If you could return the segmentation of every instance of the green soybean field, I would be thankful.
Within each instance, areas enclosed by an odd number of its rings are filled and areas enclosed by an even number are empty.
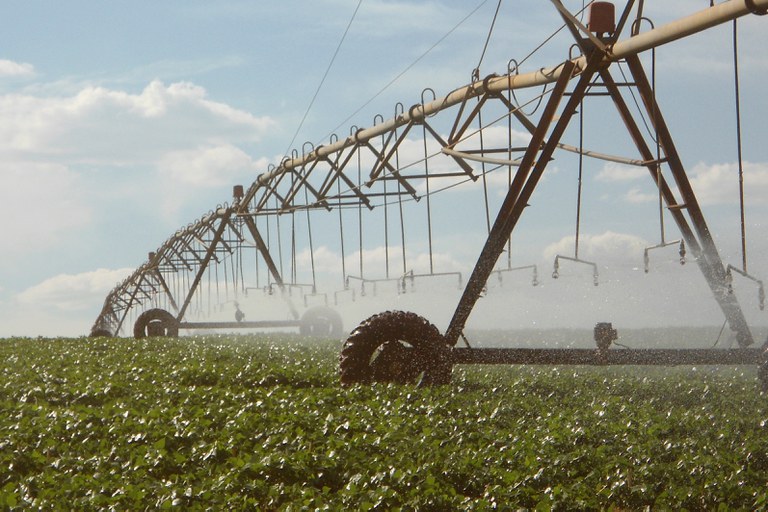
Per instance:
[[[0,339],[0,510],[435,510],[755,510],[768,508],[768,396],[760,392],[754,367],[700,367],[696,368],[456,366],[451,385],[429,388],[381,384],[343,388],[338,383],[339,340],[313,340],[283,334],[134,339]]]

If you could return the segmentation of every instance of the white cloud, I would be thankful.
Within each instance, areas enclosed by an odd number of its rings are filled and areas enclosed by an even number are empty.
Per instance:
[[[372,249],[363,249],[363,270],[367,279],[384,278],[387,258],[386,247],[380,246]],[[325,246],[314,249],[314,256],[315,268],[317,272],[341,273],[341,255]],[[432,260],[435,272],[449,272],[462,270],[462,266],[452,255],[434,251]],[[429,272],[429,253],[407,253],[408,270],[418,274]],[[389,246],[390,275],[394,277],[399,277],[401,273],[401,261],[402,248],[398,246]],[[353,275],[359,275],[360,250],[357,250],[346,254],[345,260],[347,272]],[[305,249],[296,254],[297,267],[306,269],[310,267],[311,262],[309,248]]]
[[[257,117],[224,104],[207,99],[205,88],[186,82],[175,83],[167,86],[158,81],[153,81],[138,94],[98,87],[85,87],[76,94],[68,97],[44,97],[25,94],[11,94],[0,96],[0,151],[14,154],[43,155],[71,163],[80,162],[106,164],[145,163],[155,161],[167,152],[197,147],[256,141],[274,123],[267,117]]]
[[[739,200],[738,189],[738,163],[727,163],[711,164],[699,163],[688,170],[689,181],[701,205],[726,204],[738,204]],[[746,201],[759,201],[768,194],[768,163],[758,163],[744,162],[743,166]],[[610,163],[596,176],[596,180],[608,183],[632,182],[636,180],[648,178],[648,171],[644,168],[639,168]],[[655,188],[651,189],[647,193],[636,187],[630,189],[624,196],[627,201],[631,203],[653,202],[658,200],[658,193]],[[670,185],[676,197],[681,202],[679,191],[672,181],[667,169],[665,178]]]
[[[640,189],[636,188],[632,188],[626,193],[624,197],[627,202],[635,204],[643,203],[647,203],[651,202],[658,201],[658,193],[655,194],[651,193],[643,193]]]
[[[509,148],[511,142],[512,147],[526,147],[531,139],[531,135],[529,133],[512,129],[511,140],[510,139],[507,126],[492,126],[482,130],[484,148],[498,148],[505,149]],[[457,146],[457,149],[461,150],[467,146],[467,145],[476,149],[480,149],[480,134],[471,128],[465,136]],[[506,154],[502,153],[497,158],[506,158]],[[521,154],[516,154],[512,158],[519,158]]]
[[[316,272],[329,272],[340,273],[341,265],[341,258],[339,254],[330,249],[326,246],[321,246],[314,249],[313,254],[310,252],[309,248],[305,248],[296,254],[296,262],[298,267],[304,269],[310,269],[311,267],[313,257]]]
[[[597,181],[608,182],[625,182],[639,180],[648,176],[648,170],[644,167],[636,167],[618,164],[618,163],[608,162],[597,175],[595,178]]]
[[[582,234],[579,239],[579,258],[596,263],[600,266],[609,262],[617,262],[621,263],[642,261],[642,253],[649,244],[646,240],[634,235],[608,231],[597,235]],[[574,253],[575,236],[567,236],[545,248],[543,253],[545,260],[554,260],[555,256],[560,255],[572,257]]]
[[[234,146],[226,144],[218,146],[171,152],[163,156],[158,163],[158,170],[176,182],[197,187],[203,186],[207,187],[228,184],[235,184],[234,180],[241,176],[247,176],[250,181],[258,170],[264,170],[269,162],[265,159],[255,161],[242,150]],[[249,183],[243,183],[246,187]]]
[[[15,300],[24,305],[32,305],[38,308],[50,308],[54,310],[75,312],[80,311],[92,310],[95,304],[99,305],[110,290],[131,273],[132,269],[123,268],[115,270],[101,269],[74,275],[66,274],[57,275],[27,289],[17,295]]]
[[[700,162],[691,171],[691,184],[701,204],[707,205],[716,204],[738,204],[739,200],[738,191],[738,167],[736,163],[706,165]],[[744,173],[745,197],[747,201],[751,199],[761,201],[768,193],[768,163],[756,163],[744,162],[743,169]]]
[[[439,273],[444,272],[456,272],[463,269],[459,261],[454,258],[451,254],[438,252],[434,252],[432,256],[432,263],[435,272]],[[429,273],[430,263],[430,257],[428,253],[419,253],[412,258],[410,270],[417,274],[422,273]]]
[[[0,59],[0,77],[4,76],[7,77],[23,77],[35,75],[34,67],[32,64],[26,63],[19,63],[5,59]]]
[[[151,192],[156,198],[152,201],[145,201],[156,205],[157,213],[166,223],[177,224],[189,219],[180,218],[178,214],[192,203],[201,204],[203,208],[211,209],[214,205],[231,201],[231,186],[241,184],[247,189],[253,180],[270,163],[265,158],[254,160],[242,150],[233,145],[223,144],[221,145],[169,152],[162,156],[156,164],[159,178],[153,185]]]
[[[11,216],[3,224],[3,235],[0,239],[0,250],[5,256],[14,255],[21,251],[27,252],[47,248],[55,245],[72,230],[87,225],[91,220],[93,213],[84,199],[83,182],[80,177],[61,164],[5,161],[0,164],[0,202],[3,206],[4,215]]]
[[[383,277],[386,263],[386,249],[383,245],[375,248],[363,250],[363,269],[366,278],[378,278]],[[447,253],[433,252],[432,257],[432,262],[435,272],[451,272],[461,270],[462,266],[453,256]],[[410,252],[407,255],[407,269],[417,274],[429,273],[430,268],[430,261],[429,254],[425,252],[416,253]],[[390,269],[393,275],[399,275],[399,264],[402,249],[398,246],[389,246]],[[360,251],[355,251],[346,256],[346,264],[349,274],[359,274],[359,263]]]
[[[163,211],[175,224],[178,211],[204,191],[210,196],[211,187],[241,183],[247,186],[266,161],[254,161],[236,144],[257,141],[273,121],[267,117],[258,117],[207,98],[205,88],[185,82],[167,85],[153,80],[139,94],[89,85],[70,95],[56,96],[49,91],[36,94],[24,93],[0,95],[0,159],[7,163],[0,165],[0,196],[6,199],[4,203],[26,213],[7,233],[0,245],[20,253],[53,246],[65,236],[72,236],[72,229],[88,224],[94,199],[88,196],[88,181],[76,172],[88,166],[99,166],[99,180],[105,181],[118,177],[108,172],[130,173],[137,177],[126,180],[129,185],[109,192],[131,202],[162,204]],[[161,176],[150,186],[144,181],[154,170]],[[207,201],[210,205],[230,199],[227,194]],[[31,200],[38,208],[28,208]]]

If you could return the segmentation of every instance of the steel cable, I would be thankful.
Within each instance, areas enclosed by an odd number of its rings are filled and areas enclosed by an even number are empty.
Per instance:
[[[346,124],[351,119],[365,108],[409,71],[464,23],[488,1],[484,0],[471,11],[431,46],[384,86],[362,105],[343,120],[330,132],[333,133]],[[322,140],[327,139],[331,134],[327,134]]]
[[[502,0],[499,0],[487,35],[478,63],[475,69],[478,73],[483,60],[487,50],[492,34],[498,15]]]
[[[320,82],[317,87],[313,96],[288,146],[284,152],[284,156],[287,157],[288,153],[292,147],[313,105],[333,65],[343,43],[356,16],[363,1],[359,0],[351,18],[348,23],[342,36],[326,69]]]
[[[738,171],[740,210],[741,236],[742,265],[742,269],[746,274],[747,270],[746,226],[745,217],[744,182],[742,146],[741,119],[740,106],[740,89],[738,59],[738,41],[737,20],[733,20],[733,51],[734,73],[735,104]]]

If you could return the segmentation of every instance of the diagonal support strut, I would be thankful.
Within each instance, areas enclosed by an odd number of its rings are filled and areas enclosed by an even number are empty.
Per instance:
[[[558,107],[565,93],[575,67],[572,62],[566,61],[531,139],[515,178],[510,187],[472,273],[468,281],[445,335],[448,345],[455,345],[460,337],[467,320],[476,302],[480,297],[493,268],[538,182],[551,156],[600,63],[601,58],[597,56],[584,70],[570,99],[548,140],[544,143],[549,126],[555,118]],[[537,160],[537,154],[543,143],[544,145]]]

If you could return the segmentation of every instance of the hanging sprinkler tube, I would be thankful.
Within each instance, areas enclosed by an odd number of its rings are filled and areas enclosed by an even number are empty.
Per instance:
[[[670,246],[679,244],[679,252],[680,260],[679,258],[680,265],[685,265],[686,261],[686,251],[685,244],[684,240],[675,240],[668,242],[663,242],[659,244],[645,248],[644,253],[644,272],[649,274],[650,268],[650,258],[649,253],[651,250],[663,248]]]
[[[558,279],[560,275],[559,272],[560,264],[560,260],[564,260],[586,265],[593,267],[593,280],[594,286],[598,286],[599,283],[598,278],[598,269],[596,263],[572,257],[565,256],[561,255],[556,255],[554,262],[554,268],[552,276],[553,279]]]
[[[314,151],[300,159],[285,158],[278,168],[260,175],[249,188],[239,210],[247,210],[249,204],[260,187],[265,186],[278,175],[317,159],[321,159],[342,149],[366,141],[412,122],[418,122],[442,110],[458,104],[470,98],[486,93],[499,93],[507,90],[534,87],[556,82],[560,76],[564,67],[562,63],[552,67],[542,68],[536,71],[522,74],[510,74],[478,82],[459,88],[442,98],[436,98],[432,102],[414,106],[406,112],[375,126],[358,130],[355,135],[325,146],[320,146]],[[605,58],[614,62],[705,30],[747,14],[768,8],[768,0],[748,0],[748,2],[730,1],[710,7],[686,17],[616,43],[611,46]],[[572,61],[576,68],[574,75],[578,74],[585,68],[587,60],[584,55]]]
[[[507,272],[511,272],[532,269],[532,286],[536,287],[539,283],[538,276],[538,272],[537,265],[533,264],[532,265],[520,266],[494,270],[491,274],[496,274],[500,285],[503,283],[502,275]]]

